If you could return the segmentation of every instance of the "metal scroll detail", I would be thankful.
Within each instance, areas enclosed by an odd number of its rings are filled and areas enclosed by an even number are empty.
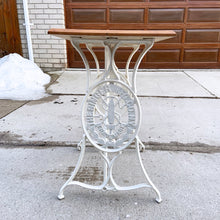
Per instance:
[[[140,123],[140,108],[139,103],[135,95],[129,87],[123,83],[119,81],[111,80],[107,80],[109,81],[104,81],[95,86],[87,96],[84,102],[82,117],[83,127],[86,135],[92,144],[100,150],[108,152],[116,152],[122,150],[128,146],[134,139],[139,129]]]
[[[82,122],[84,133],[81,141],[79,142],[78,147],[81,151],[75,168],[71,175],[64,185],[60,189],[58,199],[64,199],[64,189],[70,185],[76,185],[94,190],[131,190],[146,187],[152,188],[156,194],[156,200],[159,204],[162,200],[159,191],[150,179],[144,167],[140,153],[145,147],[138,136],[138,132],[140,127],[141,117],[141,111],[139,102],[136,93],[136,78],[137,70],[141,61],[144,56],[154,43],[154,39],[130,40],[120,40],[116,38],[107,38],[102,40],[94,39],[90,39],[72,38],[71,43],[80,55],[85,65],[87,72],[87,84],[86,95],[83,102],[82,111]],[[113,168],[115,161],[133,141],[137,151],[139,162],[147,182],[129,186],[119,186],[113,177]],[[104,162],[103,173],[103,181],[101,185],[92,185],[82,182],[74,180],[76,175],[80,168],[84,157],[87,140],[96,147],[101,155]],[[125,72],[119,70],[114,60],[116,51],[119,46],[122,47],[131,47],[134,49],[128,59]],[[85,55],[80,47],[81,42],[85,44],[92,55],[95,61],[97,69],[97,80],[100,81],[96,84],[92,83],[89,64]],[[105,47],[105,68],[103,72],[99,72],[99,63],[92,47]],[[137,60],[132,75],[131,79],[129,79],[129,66],[133,56],[139,49],[141,44],[145,46]]]

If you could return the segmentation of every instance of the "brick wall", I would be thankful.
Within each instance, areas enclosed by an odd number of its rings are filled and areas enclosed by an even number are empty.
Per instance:
[[[34,59],[35,63],[39,65],[44,71],[49,71],[58,70],[62,69],[66,67],[67,60],[66,55],[66,44],[64,40],[58,38],[47,34],[47,31],[51,28],[65,28],[64,15],[64,9],[63,0],[28,0],[29,15],[30,19],[30,23],[34,23],[31,27],[31,32],[33,48]],[[24,23],[23,0],[17,0],[17,5],[19,24],[22,46],[23,56],[28,59],[28,51],[27,46],[26,33]]]

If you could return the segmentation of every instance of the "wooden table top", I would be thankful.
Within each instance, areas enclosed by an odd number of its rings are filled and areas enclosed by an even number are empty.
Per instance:
[[[79,36],[83,38],[94,39],[98,39],[110,37],[116,37],[119,39],[136,39],[151,38],[155,38],[155,42],[171,38],[176,36],[176,35],[175,31],[169,30],[102,30],[82,29],[50,29],[47,34],[51,34],[56,36],[62,38],[69,40],[73,37],[75,36],[75,37]]]

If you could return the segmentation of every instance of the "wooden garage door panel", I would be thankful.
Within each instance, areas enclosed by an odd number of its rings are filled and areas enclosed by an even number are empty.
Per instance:
[[[134,3],[139,2],[145,2],[145,0],[109,0],[112,2],[136,2]]]
[[[106,22],[106,9],[73,9],[72,12],[73,22],[80,23],[102,23]]]
[[[85,2],[89,3],[94,2],[106,2],[106,0],[67,0],[68,3],[79,2]]]
[[[186,32],[186,40],[184,40],[188,43],[196,43],[213,42],[219,42],[220,38],[220,29],[195,29],[187,29]]]
[[[147,62],[179,62],[180,54],[180,50],[151,50],[147,55]]]
[[[184,9],[149,9],[149,23],[162,23],[179,22],[183,22],[184,13]]]
[[[151,2],[185,2],[185,0],[148,0]]]
[[[110,9],[110,22],[113,23],[144,23],[144,9]]]
[[[156,43],[148,55],[145,56],[141,64],[141,68],[220,68],[220,1],[176,0],[65,0],[65,4],[66,28],[73,28],[98,29],[126,29],[173,30],[177,33],[176,37],[168,40]],[[84,67],[83,63],[80,57],[68,42],[67,46],[68,62],[69,67]],[[119,68],[124,68],[129,54],[131,50],[119,48],[116,54],[116,62]],[[94,50],[101,62],[101,67],[104,67],[104,51],[99,48]],[[87,56],[92,67],[95,67],[95,63],[91,55],[84,47],[83,49]],[[133,65],[138,53],[132,61],[131,65]]]
[[[220,8],[190,8],[188,11],[188,21],[191,22],[219,22],[220,20]]]
[[[204,49],[190,50],[186,49],[184,53],[184,61],[187,62],[217,62],[218,54],[218,50],[216,49]]]
[[[215,1],[211,0],[188,0],[192,2],[194,1],[198,1],[196,2],[200,1],[204,1],[208,2],[209,1],[214,2],[218,2],[220,0]]]

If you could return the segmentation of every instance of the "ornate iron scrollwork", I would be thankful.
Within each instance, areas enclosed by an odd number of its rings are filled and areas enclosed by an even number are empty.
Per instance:
[[[131,144],[138,132],[140,125],[140,106],[137,97],[127,85],[119,81],[113,80],[109,80],[107,81],[103,81],[92,88],[86,97],[84,103],[82,116],[84,132],[91,143],[100,150],[108,152],[116,152],[122,150]]]
[[[156,200],[159,204],[162,200],[161,199],[160,193],[153,183],[150,179],[141,161],[140,150],[145,149],[143,144],[138,136],[138,132],[140,127],[141,115],[140,105],[136,93],[136,76],[137,70],[142,59],[147,52],[153,45],[154,41],[153,39],[139,40],[125,40],[121,41],[116,38],[107,38],[102,40],[94,39],[90,39],[72,38],[71,42],[73,46],[79,53],[85,65],[87,72],[87,86],[86,95],[84,99],[82,111],[82,121],[84,132],[82,140],[79,142],[78,147],[81,151],[76,167],[70,177],[60,190],[58,197],[60,199],[64,198],[63,192],[66,186],[71,185],[78,185],[89,189],[104,190],[130,190],[145,187],[151,187],[157,195]],[[134,140],[141,168],[146,179],[149,184],[145,183],[129,186],[119,186],[114,179],[112,173],[114,162],[122,153],[124,149],[130,145]],[[84,156],[86,144],[86,137],[90,143],[98,149],[104,161],[103,184],[96,186],[76,181],[74,179],[81,165]],[[114,60],[115,52],[120,45],[126,47],[128,46],[133,47],[133,51],[129,57],[127,63],[125,73],[121,72],[117,67]],[[99,82],[91,87],[91,73],[87,59],[80,47],[80,43],[84,43],[94,58],[97,68],[97,78]],[[101,73],[99,69],[99,65],[98,60],[93,50],[93,46],[101,46],[105,48],[105,70]],[[130,62],[133,56],[142,43],[146,46],[139,56],[137,60],[130,80],[128,75]],[[107,153],[116,153],[116,155],[110,160]]]

